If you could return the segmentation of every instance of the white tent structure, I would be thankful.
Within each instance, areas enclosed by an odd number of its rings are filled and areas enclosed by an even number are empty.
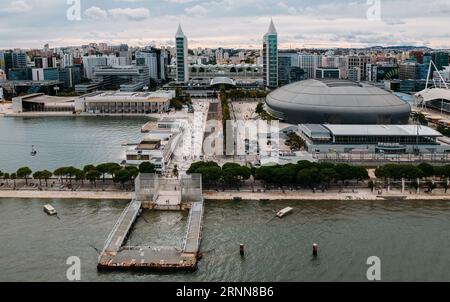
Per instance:
[[[447,83],[439,72],[437,74],[439,73],[440,81],[438,85],[434,79],[432,79],[435,87],[429,88],[430,77],[432,68],[433,66],[436,71],[439,71],[433,61],[431,61],[428,73],[425,89],[415,94],[416,103],[416,107],[422,107],[422,108],[426,107],[426,104],[432,101],[441,100],[443,105],[444,100],[450,102],[450,90]]]

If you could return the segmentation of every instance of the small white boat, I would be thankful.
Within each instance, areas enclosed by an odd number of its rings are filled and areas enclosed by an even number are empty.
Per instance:
[[[278,212],[276,216],[280,218],[282,218],[286,215],[293,211],[294,209],[291,207],[287,207]]]
[[[52,216],[57,214],[57,213],[56,209],[52,206],[48,204],[44,206],[44,212],[48,213],[47,214]]]

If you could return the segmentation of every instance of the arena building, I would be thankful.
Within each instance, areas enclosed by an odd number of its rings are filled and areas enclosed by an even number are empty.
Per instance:
[[[326,79],[319,80],[306,80],[287,85],[274,91],[267,96],[266,102],[268,112],[275,117],[292,124],[303,124],[307,123],[320,124],[407,124],[410,116],[411,106],[396,96],[389,92],[371,85],[344,80]]]

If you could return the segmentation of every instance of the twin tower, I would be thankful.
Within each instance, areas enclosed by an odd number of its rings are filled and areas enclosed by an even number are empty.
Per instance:
[[[263,39],[263,69],[264,85],[269,88],[274,88],[278,87],[278,35],[272,19],[269,28]],[[188,40],[181,27],[181,25],[179,25],[175,38],[176,52],[176,83],[187,83],[189,79],[188,44]]]

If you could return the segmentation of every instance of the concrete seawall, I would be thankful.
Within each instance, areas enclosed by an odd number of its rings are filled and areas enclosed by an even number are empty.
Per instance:
[[[251,201],[264,200],[272,201],[295,200],[301,201],[320,200],[338,201],[345,200],[377,201],[385,199],[395,199],[395,198],[407,200],[450,200],[450,194],[401,194],[400,192],[388,194],[384,193],[382,197],[368,192],[356,193],[317,193],[293,192],[287,191],[286,193],[276,192],[257,193],[247,192],[211,192],[206,191],[203,194],[205,200],[216,200],[220,201],[239,200],[247,200]],[[134,192],[111,192],[77,191],[24,191],[0,190],[0,198],[46,199],[79,199],[102,200],[132,200]]]
[[[103,200],[132,200],[134,192],[105,192],[83,191],[24,191],[2,190],[0,193],[0,198],[21,198],[28,199],[26,198],[35,199],[80,199]]]

